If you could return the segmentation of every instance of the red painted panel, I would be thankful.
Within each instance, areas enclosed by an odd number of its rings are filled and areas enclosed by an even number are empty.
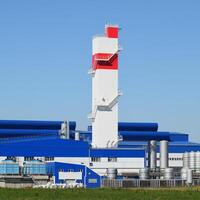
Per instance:
[[[113,27],[111,26],[109,27],[110,26],[106,27],[105,32],[106,37],[111,38],[118,38],[118,36],[119,28],[117,27]]]
[[[92,56],[92,62],[93,70],[100,69],[108,69],[117,70],[118,68],[118,54],[114,54],[102,53],[98,53]]]

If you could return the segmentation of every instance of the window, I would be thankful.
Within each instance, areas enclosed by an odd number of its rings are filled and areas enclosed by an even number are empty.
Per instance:
[[[108,162],[117,162],[117,158],[115,157],[109,157],[108,160]]]
[[[88,182],[91,183],[97,183],[97,179],[88,179]]]
[[[169,160],[174,161],[182,161],[184,159],[180,158],[169,158]]]
[[[8,157],[5,159],[10,160],[16,161],[16,157],[11,156],[7,156]]]
[[[54,157],[45,157],[45,161],[53,161],[54,159]]]
[[[30,161],[34,160],[34,157],[24,157],[24,161]]]
[[[101,158],[99,157],[92,157],[91,160],[91,162],[100,162],[101,160]]]
[[[68,169],[67,172],[74,172],[74,170],[72,169]]]

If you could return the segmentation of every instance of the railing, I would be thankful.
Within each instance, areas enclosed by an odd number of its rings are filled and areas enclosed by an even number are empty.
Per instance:
[[[148,179],[144,180],[136,179],[112,179],[114,180],[106,179],[102,179],[101,182],[101,187],[116,188],[132,188],[136,187],[141,188],[148,188],[146,187],[155,188],[162,188],[179,187],[183,187],[187,186],[187,182],[185,180],[177,179],[164,180],[160,179]],[[200,179],[194,179],[192,185],[195,186],[200,186]]]

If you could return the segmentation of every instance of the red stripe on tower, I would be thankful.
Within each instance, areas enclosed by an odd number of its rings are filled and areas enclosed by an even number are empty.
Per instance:
[[[106,69],[117,70],[118,68],[118,56],[117,52],[116,54],[100,53],[98,53],[92,56],[92,62],[93,70],[100,69]]]

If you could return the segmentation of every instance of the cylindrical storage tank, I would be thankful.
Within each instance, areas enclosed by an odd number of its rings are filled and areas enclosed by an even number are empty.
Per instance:
[[[116,179],[117,175],[117,169],[113,168],[108,168],[107,171],[107,175],[108,179]]]
[[[192,171],[193,170],[189,169],[187,171],[187,182],[186,180],[187,184],[192,184],[193,180],[193,176]]]
[[[39,130],[60,130],[61,126],[61,123],[62,125],[63,121],[40,121],[22,120],[0,120],[0,129],[14,129],[14,130],[18,129],[22,129]],[[76,128],[76,122],[74,121],[69,121],[69,129],[71,130],[75,130]]]
[[[139,178],[143,180],[146,179],[150,178],[149,177],[149,169],[147,168],[143,168],[139,170]]]
[[[149,141],[154,140],[158,141],[167,140],[167,141],[170,140],[170,133],[168,132],[154,132],[150,131],[152,132],[138,131],[121,131],[120,130],[119,135],[124,138],[122,139],[125,141]]]
[[[187,172],[188,168],[182,168],[181,171],[181,179],[183,180],[187,180]]]
[[[195,151],[194,153],[193,151],[189,153],[189,168],[193,170],[194,169],[195,169],[196,156]]]
[[[168,168],[168,141],[164,140],[163,140],[161,141],[160,142],[160,169],[163,169]]]
[[[58,135],[59,131],[57,130],[40,130],[32,129],[34,130],[30,129],[0,129],[0,138],[9,138],[13,137],[13,138],[29,136],[29,137],[32,136],[45,136],[49,135],[47,136],[56,135],[54,136]]]
[[[149,163],[148,165],[150,169],[155,169],[156,167],[157,157],[156,146],[156,142],[155,140],[151,140],[150,142],[149,140],[148,146],[149,144],[148,157],[148,163]]]
[[[169,180],[174,178],[174,172],[173,168],[165,168],[164,171],[164,179]]]
[[[80,133],[79,132],[75,132],[75,140],[80,140]]]
[[[186,151],[183,155],[183,168],[189,168],[189,153],[187,152]]]
[[[156,123],[139,123],[123,122],[119,122],[118,125],[118,131],[157,131],[158,129],[158,124]]]
[[[196,163],[195,166],[196,172],[200,173],[200,153],[198,150],[196,153],[196,161],[195,159]]]

